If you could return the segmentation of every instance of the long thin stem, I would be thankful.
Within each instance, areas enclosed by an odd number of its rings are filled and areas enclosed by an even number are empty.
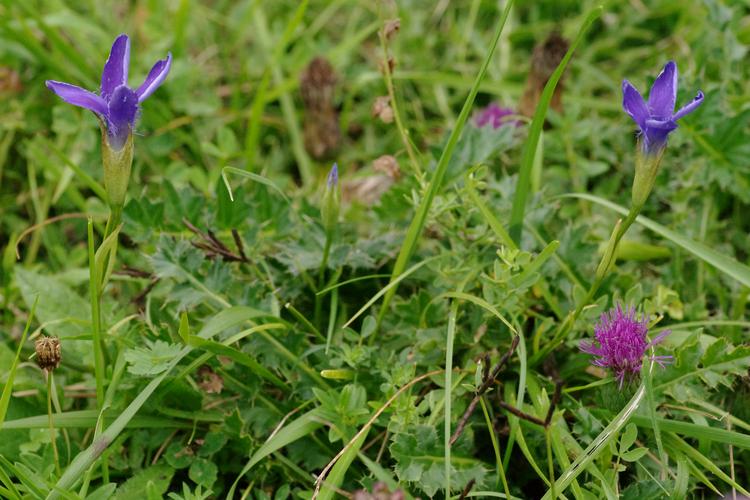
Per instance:
[[[58,451],[56,441],[56,436],[52,414],[53,413],[52,406],[52,389],[53,379],[52,370],[44,370],[47,383],[47,399],[48,421],[50,434],[50,438],[53,452],[56,471],[58,478],[61,474],[61,470]]]
[[[510,499],[511,496],[502,460],[499,442],[492,423],[486,401],[486,397],[484,396],[479,400],[486,422],[495,454],[498,477],[502,483],[506,498]]]
[[[383,71],[385,83],[388,91],[391,107],[393,111],[395,122],[416,175],[421,178],[422,174],[420,164],[413,147],[408,133],[403,124],[395,94],[395,89],[393,83],[387,40],[383,28],[379,32],[380,42],[384,57],[383,64]]]
[[[333,231],[326,231],[325,240],[322,258],[318,274],[318,285],[317,290],[321,290],[325,284],[325,276],[333,238]],[[315,324],[320,328],[321,326],[322,302],[324,296],[323,294],[317,295],[316,293],[314,314]]]
[[[555,485],[554,464],[552,454],[551,443],[551,439],[549,427],[545,427],[545,437],[547,453],[548,468],[550,484],[550,489],[552,498],[557,498]]]
[[[542,360],[564,340],[572,328],[582,312],[585,306],[591,302],[602,283],[607,273],[605,272],[595,278],[590,286],[585,298],[577,304],[576,308],[566,318],[551,341],[531,358],[529,362],[531,366],[538,364]],[[598,266],[608,271],[616,259],[618,247],[622,238],[636,219],[642,207],[638,206],[633,206],[626,217],[621,223],[614,237],[614,246],[612,252],[605,252]]]
[[[88,244],[90,284],[91,320],[94,357],[96,388],[97,409],[101,409],[104,399],[105,390],[104,375],[104,361],[102,347],[99,284],[99,278],[96,266],[95,258],[93,226],[93,221],[89,217],[87,226],[88,234]]]

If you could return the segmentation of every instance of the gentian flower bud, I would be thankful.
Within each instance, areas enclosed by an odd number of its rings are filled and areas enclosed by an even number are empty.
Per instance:
[[[340,202],[341,198],[338,174],[338,168],[335,162],[328,175],[326,186],[322,201],[321,210],[321,217],[323,226],[327,234],[333,233],[337,223],[340,209]]]
[[[101,76],[101,87],[99,95],[68,83],[48,80],[45,85],[66,102],[93,111],[99,119],[102,132],[102,142],[104,170],[104,183],[112,206],[121,206],[124,202],[133,156],[133,129],[140,110],[141,103],[153,93],[165,80],[171,67],[171,54],[154,65],[143,83],[135,91],[127,85],[130,56],[130,42],[127,35],[122,34],[115,39]]]
[[[612,369],[621,389],[626,378],[630,381],[634,380],[640,373],[643,358],[647,349],[661,342],[671,331],[665,331],[656,336],[651,342],[647,342],[648,325],[649,321],[648,317],[636,318],[635,308],[630,307],[623,310],[622,305],[618,305],[613,309],[601,315],[600,321],[595,327],[595,341],[583,341],[578,345],[581,351],[596,356],[592,364],[600,367]],[[672,356],[654,356],[650,358],[662,366],[671,360]]]

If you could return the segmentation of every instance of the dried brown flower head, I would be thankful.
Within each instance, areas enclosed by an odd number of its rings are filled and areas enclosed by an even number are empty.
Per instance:
[[[383,29],[383,34],[386,40],[389,41],[393,39],[400,30],[400,19],[396,18],[397,19],[392,19],[385,22]]]
[[[333,67],[328,60],[322,57],[315,57],[308,65],[300,76],[300,88],[306,109],[311,110],[318,110],[329,109],[333,107],[333,95],[338,78]]]
[[[562,60],[569,47],[569,42],[558,33],[554,31],[542,42],[535,46],[532,56],[531,65],[524,92],[519,108],[520,113],[529,117],[533,116],[544,88],[552,74]],[[562,95],[564,84],[562,77],[557,85],[550,106],[558,112],[562,112]]]
[[[320,160],[332,157],[339,147],[341,139],[341,134],[338,115],[334,102],[334,93],[338,78],[332,65],[324,57],[316,57],[307,65],[300,78],[300,89],[305,108],[304,123],[304,142],[307,152],[316,159]]]
[[[385,123],[392,123],[394,119],[394,112],[390,105],[390,96],[380,96],[375,99],[372,108],[371,113],[374,118],[379,118]]]
[[[44,370],[51,371],[59,366],[61,359],[61,348],[59,338],[43,336],[35,341],[36,358],[38,365]]]
[[[397,180],[400,178],[401,174],[397,159],[391,155],[383,155],[373,161],[373,167],[375,171],[383,173],[390,177],[392,179]]]

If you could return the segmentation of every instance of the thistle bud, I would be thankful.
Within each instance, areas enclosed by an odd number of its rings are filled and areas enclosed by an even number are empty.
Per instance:
[[[114,149],[111,145],[106,131],[104,125],[102,125],[102,154],[104,173],[104,181],[105,189],[109,198],[110,207],[122,207],[124,203],[130,176],[133,158],[133,136],[132,131],[128,136],[123,146],[119,149]]]
[[[36,340],[35,345],[36,356],[38,365],[44,370],[51,371],[59,366],[61,359],[61,348],[59,338],[43,336]]]
[[[335,228],[338,220],[341,196],[338,175],[338,168],[335,162],[328,175],[326,186],[322,201],[321,210],[321,215],[322,223],[326,233],[330,234]]]

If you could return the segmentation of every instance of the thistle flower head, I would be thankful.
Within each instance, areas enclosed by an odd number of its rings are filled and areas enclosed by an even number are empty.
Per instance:
[[[595,341],[582,341],[579,346],[580,350],[596,357],[592,362],[593,365],[605,368],[610,368],[619,382],[621,389],[625,379],[631,380],[637,377],[640,372],[643,358],[649,348],[661,342],[671,331],[662,332],[649,342],[647,338],[649,318],[642,316],[637,319],[635,307],[624,308],[618,304],[615,308],[601,315],[599,323],[595,327]],[[650,359],[662,366],[670,360],[672,356],[654,356]]]
[[[642,138],[641,144],[643,152],[647,155],[658,155],[666,145],[668,135],[677,128],[677,121],[699,107],[705,97],[700,90],[694,99],[675,113],[674,109],[676,104],[678,71],[675,62],[669,61],[665,66],[654,82],[649,93],[648,101],[645,101],[639,92],[627,79],[622,82],[623,100],[623,108],[638,125]]]
[[[47,87],[68,103],[91,110],[100,118],[107,131],[109,146],[116,151],[122,150],[132,132],[138,113],[140,104],[148,97],[164,82],[170,69],[172,59],[169,53],[165,59],[156,62],[141,85],[135,91],[127,85],[130,56],[130,41],[127,35],[123,34],[116,38],[102,72],[100,95],[70,84],[51,80],[46,81]]]
[[[506,124],[513,123],[517,124],[519,123],[509,119],[510,116],[517,114],[516,111],[510,108],[502,107],[496,103],[493,102],[478,112],[475,116],[474,121],[476,126],[481,128],[490,124],[494,130]]]

